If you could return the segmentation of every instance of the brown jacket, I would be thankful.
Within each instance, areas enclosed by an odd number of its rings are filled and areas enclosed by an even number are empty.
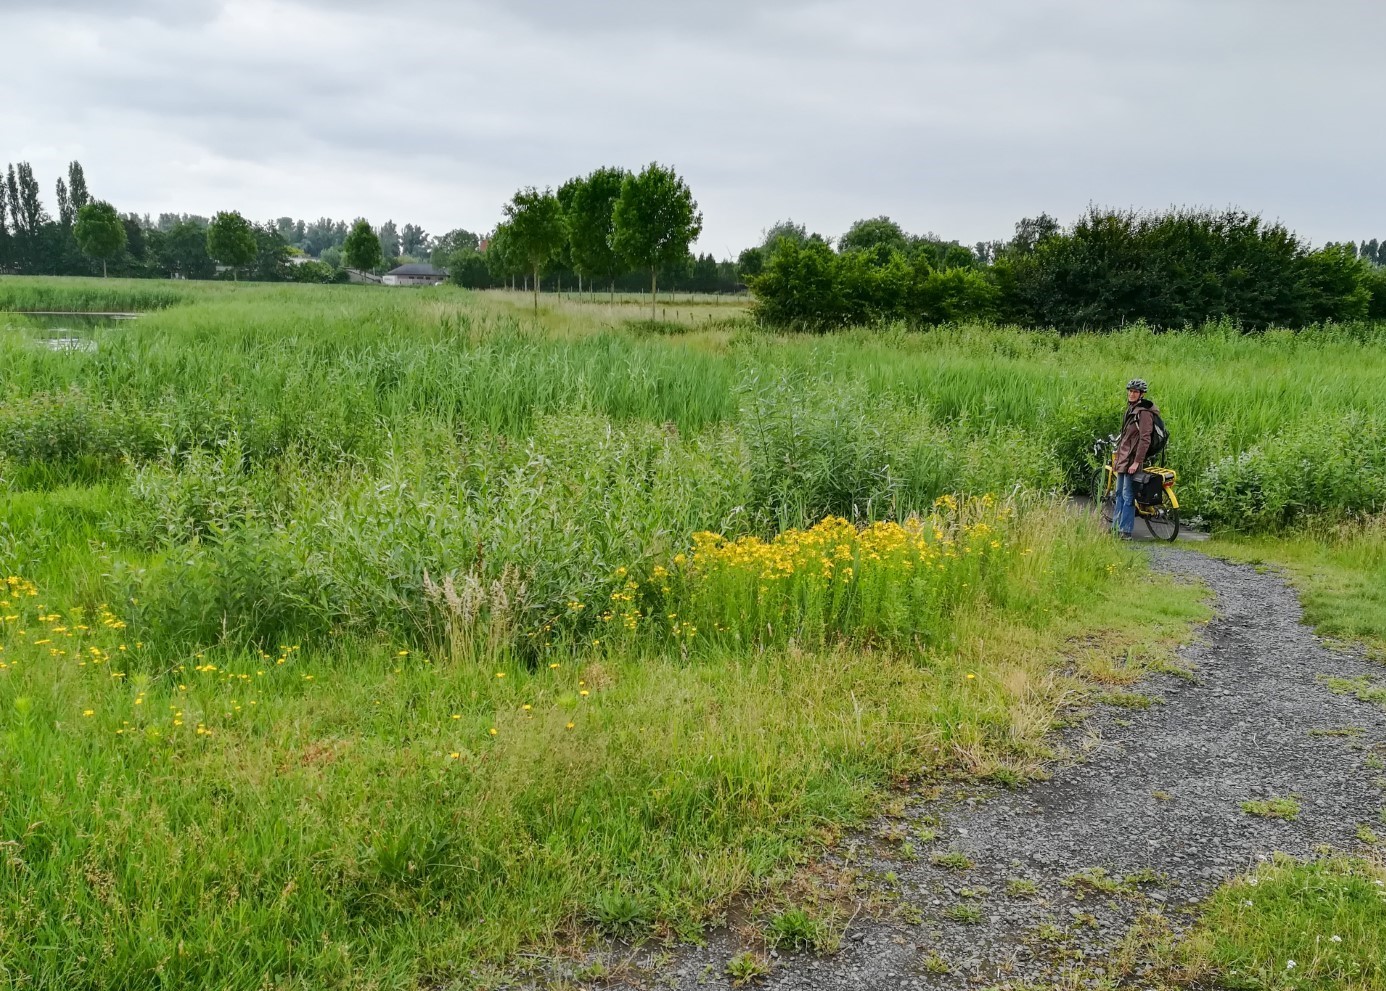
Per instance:
[[[1144,461],[1150,446],[1154,422],[1154,414],[1158,414],[1158,409],[1151,401],[1143,399],[1135,403],[1129,404],[1122,427],[1117,447],[1116,458],[1116,465],[1118,472],[1126,472],[1132,466],[1140,467]]]

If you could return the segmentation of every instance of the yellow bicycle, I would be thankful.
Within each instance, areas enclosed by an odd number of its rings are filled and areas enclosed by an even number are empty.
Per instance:
[[[1162,466],[1147,466],[1133,476],[1135,494],[1134,503],[1135,515],[1144,521],[1152,537],[1159,540],[1174,541],[1180,530],[1179,505],[1174,486],[1178,472]],[[1117,473],[1115,462],[1115,436],[1097,441],[1093,448],[1094,459],[1099,466],[1094,475],[1091,493],[1105,527],[1112,528],[1115,516],[1115,496]]]

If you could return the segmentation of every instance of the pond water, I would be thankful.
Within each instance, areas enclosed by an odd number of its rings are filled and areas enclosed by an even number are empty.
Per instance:
[[[129,315],[70,313],[32,314],[0,311],[0,332],[17,333],[31,338],[36,345],[56,351],[93,351],[97,349],[96,333],[136,317]]]

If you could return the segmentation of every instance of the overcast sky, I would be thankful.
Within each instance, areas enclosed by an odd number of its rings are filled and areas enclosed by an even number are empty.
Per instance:
[[[93,194],[135,212],[239,210],[252,218],[329,216],[420,223],[433,234],[457,227],[487,231],[516,187],[553,185],[602,165],[672,164],[685,176],[706,217],[700,249],[732,256],[783,217],[836,237],[857,218],[888,213],[910,231],[971,241],[1007,237],[1017,218],[1046,210],[1068,223],[1090,202],[1112,206],[1239,205],[1281,220],[1313,241],[1386,236],[1386,0],[874,0],[867,2],[588,0],[410,0],[0,0],[0,161],[31,161],[53,212],[53,182],[72,158],[83,162]]]

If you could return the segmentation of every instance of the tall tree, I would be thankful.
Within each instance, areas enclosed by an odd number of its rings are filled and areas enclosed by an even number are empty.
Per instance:
[[[255,279],[259,281],[284,281],[290,277],[290,249],[282,235],[273,223],[267,223],[263,227],[252,225],[256,246],[253,271]]]
[[[107,274],[107,264],[110,259],[117,257],[124,251],[127,243],[127,232],[122,219],[111,204],[101,201],[87,203],[78,212],[73,232],[77,244],[85,255],[101,260],[104,278]]]
[[[613,248],[634,268],[649,269],[651,290],[651,319],[654,319],[657,296],[657,273],[661,266],[685,259],[689,253],[689,247],[702,231],[702,216],[688,186],[672,169],[652,163],[638,175],[626,178],[613,212]]]
[[[12,263],[22,272],[35,273],[44,271],[41,231],[44,224],[51,221],[41,205],[38,185],[29,162],[20,162],[18,166],[10,165],[6,178],[12,234]]]
[[[206,229],[193,220],[178,220],[166,231],[157,252],[158,263],[173,277],[189,279],[211,279],[215,273],[215,263],[208,253]]]
[[[908,244],[908,238],[899,224],[884,215],[879,217],[857,221],[839,241],[839,250],[843,252],[854,251],[872,252],[881,261],[893,250],[904,252]]]
[[[606,167],[597,169],[585,177],[573,181],[564,216],[569,241],[571,260],[575,271],[591,280],[599,278],[610,280],[613,297],[615,289],[614,279],[622,273],[623,263],[612,243],[614,228],[614,209],[629,171],[619,168]]]
[[[83,169],[80,162],[74,160],[69,164],[68,193],[74,215],[84,206],[88,204],[91,200]]]
[[[59,177],[56,182],[56,196],[58,207],[60,224],[65,228],[72,228],[76,218],[76,210],[72,207],[66,183],[63,178]]]
[[[766,260],[773,254],[776,247],[782,239],[787,239],[799,245],[806,243],[810,239],[805,224],[795,222],[790,218],[776,223],[762,232],[762,241],[760,248]]]
[[[233,281],[238,281],[238,269],[256,259],[258,245],[252,225],[237,211],[218,212],[207,229],[207,249],[210,256],[233,270]]]
[[[504,209],[507,220],[509,242],[516,254],[523,258],[534,275],[534,312],[537,317],[539,284],[543,266],[560,252],[566,237],[560,204],[550,188],[540,192],[531,186],[518,191]]]
[[[368,272],[380,266],[383,258],[382,246],[379,237],[365,219],[356,220],[342,246],[347,266],[362,272]]]
[[[400,255],[400,241],[397,227],[392,219],[383,224],[378,233],[382,254],[386,261],[391,261]]]
[[[13,229],[17,230],[19,226],[18,185],[14,164],[10,163],[8,167],[7,174],[5,178],[8,195],[8,199]]]
[[[488,270],[493,277],[493,281],[504,284],[506,280],[512,280],[512,290],[514,274],[523,269],[523,259],[518,259],[513,249],[509,225],[503,221],[496,228],[489,238],[484,255]]]
[[[1009,246],[1014,251],[1024,254],[1032,253],[1041,243],[1060,234],[1060,226],[1057,220],[1046,213],[1041,213],[1037,218],[1024,218],[1015,225],[1015,235]]]
[[[478,253],[480,249],[480,238],[475,233],[459,228],[451,231],[433,240],[430,262],[436,267],[445,267],[449,265],[451,257],[466,248]]]
[[[16,214],[20,221],[26,234],[36,237],[42,225],[50,220],[41,204],[39,186],[29,162],[20,162],[17,169],[18,201],[19,208]]]
[[[428,235],[422,227],[408,222],[402,229],[400,235],[400,249],[403,254],[415,258],[422,258],[427,253],[428,241]]]
[[[2,175],[0,177],[0,273],[7,271],[12,261],[11,253],[12,247],[9,229],[9,196],[8,187]]]

